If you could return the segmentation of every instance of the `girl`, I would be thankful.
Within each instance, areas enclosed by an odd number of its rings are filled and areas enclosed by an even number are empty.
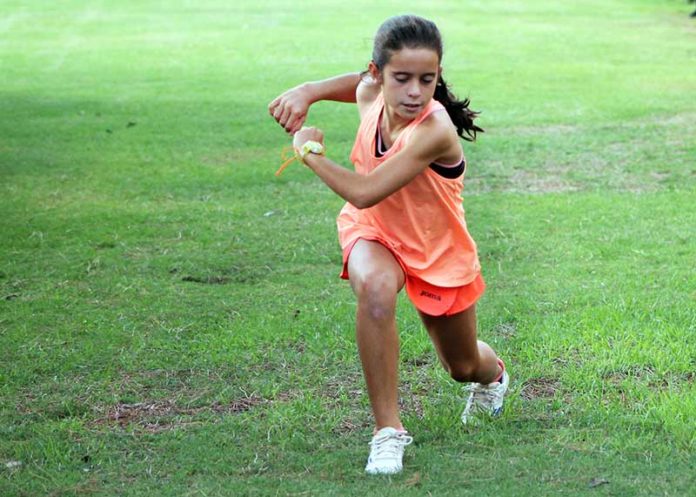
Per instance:
[[[504,364],[487,344],[477,340],[475,303],[484,290],[475,244],[467,231],[461,197],[466,163],[458,136],[472,142],[481,129],[472,122],[477,114],[468,109],[469,100],[457,101],[441,77],[442,41],[435,23],[419,17],[407,15],[387,19],[377,31],[371,60],[366,71],[301,85],[284,93],[269,103],[270,114],[292,135],[297,157],[346,202],[337,219],[339,240],[343,250],[343,278],[349,280],[357,299],[356,338],[376,427],[365,472],[372,474],[389,474],[401,471],[404,447],[412,442],[401,422],[398,406],[398,366],[399,346],[395,315],[397,295],[404,286],[433,342],[443,366],[456,382],[474,382],[461,419],[466,424],[479,414],[498,415],[509,381]],[[357,103],[361,121],[351,156],[356,172],[344,168],[324,156],[323,133],[317,128],[301,128],[311,104],[322,99]]]

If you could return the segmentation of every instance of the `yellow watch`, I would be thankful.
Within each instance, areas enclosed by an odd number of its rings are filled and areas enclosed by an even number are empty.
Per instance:
[[[304,164],[305,158],[309,153],[320,155],[324,155],[325,151],[323,144],[315,141],[309,140],[302,145],[297,151],[298,155],[300,159]]]

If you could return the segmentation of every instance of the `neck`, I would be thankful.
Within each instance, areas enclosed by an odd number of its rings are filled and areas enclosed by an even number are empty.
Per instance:
[[[413,120],[403,118],[397,114],[394,110],[390,108],[385,104],[383,113],[382,118],[382,126],[384,131],[391,134],[399,132],[408,126]]]

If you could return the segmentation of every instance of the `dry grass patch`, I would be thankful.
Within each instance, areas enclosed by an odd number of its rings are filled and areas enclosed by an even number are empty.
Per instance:
[[[217,415],[221,417],[227,415],[234,415],[246,412],[254,408],[268,404],[273,401],[255,395],[243,397],[224,404],[216,402],[209,405],[193,407],[181,406],[173,399],[166,399],[129,404],[120,402],[110,407],[95,409],[102,415],[91,423],[92,426],[118,426],[122,428],[134,428],[151,433],[158,433],[195,425],[206,424],[212,422],[210,415]]]
[[[557,392],[560,388],[560,381],[553,378],[539,377],[526,380],[521,387],[520,392],[520,397],[526,401],[532,401],[538,399],[547,399],[555,397]]]

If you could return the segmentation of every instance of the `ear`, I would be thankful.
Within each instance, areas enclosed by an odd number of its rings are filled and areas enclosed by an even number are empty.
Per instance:
[[[381,72],[377,66],[376,65],[374,61],[370,61],[368,65],[368,71],[370,75],[372,78],[376,83],[381,85],[383,81]]]

